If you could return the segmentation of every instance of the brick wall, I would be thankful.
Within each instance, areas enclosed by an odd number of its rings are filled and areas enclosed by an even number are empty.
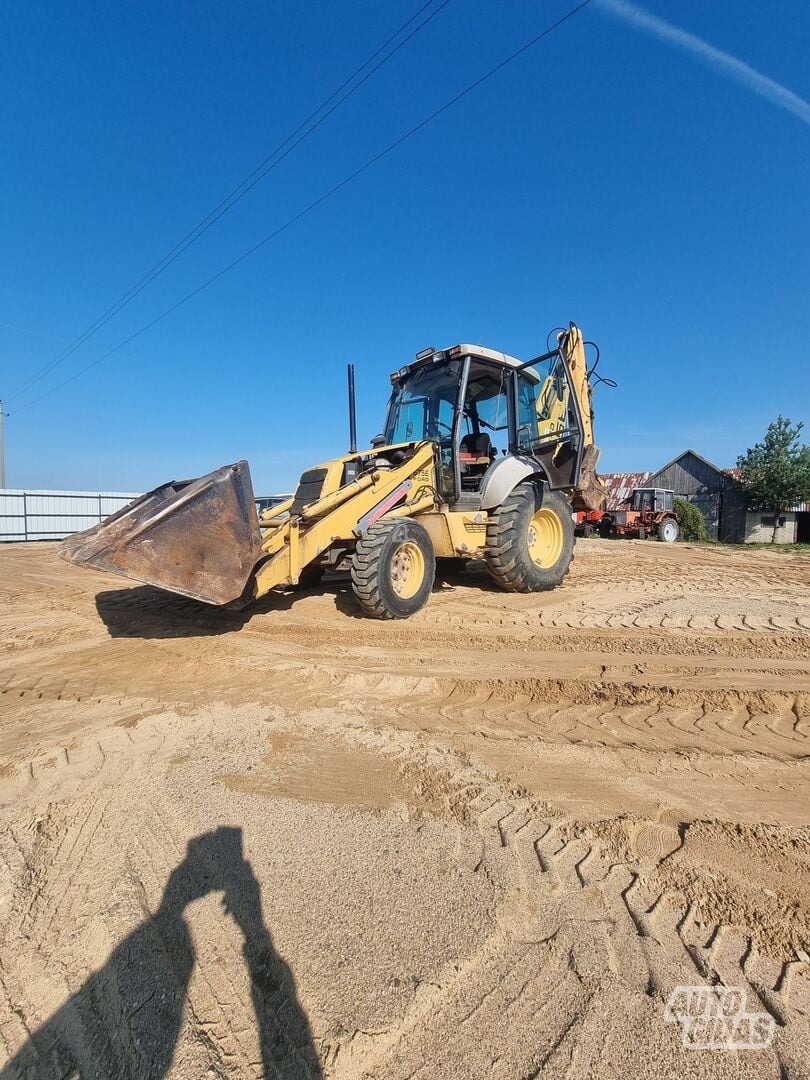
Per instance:
[[[749,511],[746,516],[745,543],[770,543],[773,531],[773,514]],[[796,539],[796,514],[792,512],[787,512],[779,516],[784,520],[784,525],[777,530],[776,543],[794,543]],[[763,521],[770,521],[770,524],[764,524]]]

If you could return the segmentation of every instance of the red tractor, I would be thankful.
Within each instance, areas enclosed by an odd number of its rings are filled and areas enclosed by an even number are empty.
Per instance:
[[[677,540],[679,533],[679,524],[674,508],[674,491],[654,488],[635,489],[623,508],[615,510],[595,511],[578,515],[576,532],[584,536],[589,536],[596,532],[603,538],[619,537],[644,539],[654,536],[661,542],[671,543]]]

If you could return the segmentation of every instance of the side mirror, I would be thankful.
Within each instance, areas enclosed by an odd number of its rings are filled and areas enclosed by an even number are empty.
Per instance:
[[[384,446],[386,442],[385,438],[383,434],[376,434],[371,440],[371,447],[376,449],[376,448]]]

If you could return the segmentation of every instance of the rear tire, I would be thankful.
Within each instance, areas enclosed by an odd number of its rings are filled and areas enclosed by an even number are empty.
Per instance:
[[[352,562],[351,574],[353,591],[363,613],[373,618],[390,620],[406,618],[418,612],[427,602],[435,580],[436,562],[430,537],[422,525],[412,519],[398,518],[379,521],[370,527],[357,543]]]
[[[529,593],[551,589],[559,585],[569,570],[575,541],[574,528],[570,504],[562,493],[539,488],[527,481],[518,485],[501,506],[491,513],[487,527],[486,561],[490,575],[499,586],[508,591]]]
[[[672,543],[678,540],[679,532],[679,525],[675,518],[668,517],[663,520],[659,526],[658,531],[658,540],[667,543]]]

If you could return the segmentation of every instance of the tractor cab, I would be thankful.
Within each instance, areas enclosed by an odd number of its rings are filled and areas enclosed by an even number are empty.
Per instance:
[[[655,514],[674,511],[674,491],[666,489],[651,488],[649,489],[634,489],[631,500],[631,510]]]
[[[525,363],[511,356],[477,345],[465,344],[444,350],[426,349],[418,354],[414,362],[394,372],[384,437],[388,446],[430,440],[438,446],[438,489],[447,504],[473,508],[479,504],[482,491],[500,463],[509,458],[534,459],[552,489],[575,487],[579,476],[583,428],[568,369],[558,349]]]

